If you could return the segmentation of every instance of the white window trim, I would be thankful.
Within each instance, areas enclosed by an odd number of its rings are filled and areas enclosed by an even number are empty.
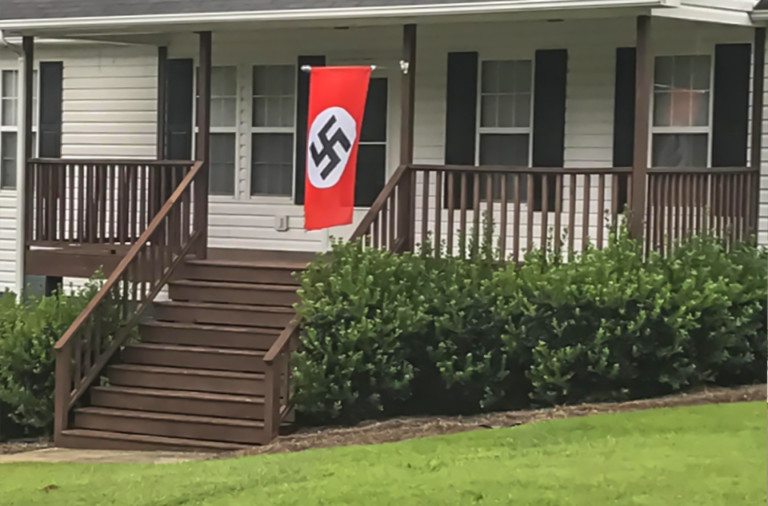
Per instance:
[[[476,111],[475,140],[475,155],[474,157],[475,165],[480,165],[480,156],[481,136],[484,134],[505,134],[509,135],[520,134],[528,134],[528,167],[532,167],[533,149],[534,110],[535,98],[535,54],[508,56],[495,55],[492,57],[479,55],[478,59],[477,80]],[[531,99],[529,127],[485,127],[481,126],[482,120],[482,66],[485,61],[531,61]]]
[[[14,133],[19,136],[18,114],[19,108],[24,106],[19,101],[19,91],[23,85],[21,81],[22,77],[22,73],[20,67],[0,67],[0,115],[2,112],[2,106],[3,88],[2,73],[8,71],[16,72],[17,88],[17,94],[16,98],[17,108],[17,125],[3,125],[0,120],[0,135],[3,133]],[[33,108],[32,129],[33,137],[35,144],[33,147],[33,157],[38,153],[39,139],[38,131],[39,113],[39,102],[40,78],[39,65],[36,61],[33,66],[33,77],[35,80],[34,87],[37,91],[37,96],[33,97]],[[17,191],[18,181],[17,182],[17,187],[13,188],[0,186],[0,195],[15,195]],[[2,159],[2,144],[0,141],[0,162]],[[23,157],[25,154],[16,152],[16,157]],[[3,181],[0,181],[1,186]]]
[[[651,96],[649,112],[649,138],[647,155],[648,167],[653,168],[653,143],[655,134],[707,134],[707,161],[706,168],[712,168],[712,140],[713,112],[715,89],[714,73],[715,69],[715,58],[714,47],[711,47],[708,51],[704,52],[698,51],[693,51],[681,53],[661,53],[653,55],[653,65],[654,71],[651,77]],[[654,126],[654,120],[655,102],[656,94],[653,88],[655,85],[655,70],[656,58],[661,57],[673,57],[676,56],[710,56],[710,81],[709,96],[708,119],[708,126]]]
[[[266,127],[253,125],[253,68],[259,66],[291,66],[295,75],[297,71],[295,62],[268,61],[270,62],[249,62],[246,83],[248,92],[244,98],[244,106],[248,113],[246,132],[247,136],[246,171],[245,186],[242,200],[253,203],[276,204],[294,204],[296,192],[296,173],[297,169],[295,147],[292,152],[291,189],[290,195],[251,194],[253,172],[252,147],[252,139],[254,134],[265,133],[292,134],[294,147],[296,143],[296,119],[297,109],[298,79],[294,78],[293,101],[293,109],[292,114],[294,123],[292,127]]]
[[[233,134],[235,138],[234,149],[234,168],[233,173],[234,183],[232,195],[209,194],[209,202],[220,203],[232,202],[238,200],[239,192],[238,184],[239,178],[238,179],[240,153],[238,148],[240,131],[241,109],[240,66],[235,64],[212,65],[212,67],[231,67],[235,69],[235,120],[233,126],[221,127],[210,126],[210,135],[217,134]],[[198,78],[193,78],[193,95],[192,118],[193,122],[192,157],[196,158],[196,137],[199,132],[199,128],[196,120],[197,116]],[[199,76],[199,65],[195,59],[195,72],[194,76]]]

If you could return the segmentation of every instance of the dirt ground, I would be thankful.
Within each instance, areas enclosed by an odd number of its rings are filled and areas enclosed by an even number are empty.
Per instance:
[[[218,457],[230,458],[236,456],[302,451],[306,449],[339,446],[384,443],[422,437],[455,433],[485,428],[509,427],[546,420],[585,416],[590,414],[624,412],[654,408],[766,400],[766,384],[727,388],[711,388],[659,398],[616,403],[597,403],[532,410],[500,412],[464,417],[406,417],[374,422],[366,422],[350,427],[321,427],[301,429],[292,435],[282,436],[271,444],[231,453],[223,454]]]
[[[4,443],[0,443],[0,455],[5,455],[23,453],[47,448],[53,445],[48,439],[39,439],[41,440],[27,441],[13,441]]]

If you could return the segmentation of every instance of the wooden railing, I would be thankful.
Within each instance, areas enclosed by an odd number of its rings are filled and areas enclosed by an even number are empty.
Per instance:
[[[56,362],[55,411],[55,437],[59,437],[68,424],[70,411],[79,399],[100,376],[104,367],[120,347],[133,336],[136,325],[152,301],[167,282],[175,268],[198,243],[206,222],[200,211],[203,202],[194,196],[205,175],[200,161],[194,164],[135,241],[125,256],[98,292],[55,345]]]
[[[648,191],[645,225],[645,239],[646,247],[666,254],[680,239],[693,234],[711,233],[725,240],[727,245],[746,240],[756,233],[758,216],[759,170],[743,167],[733,168],[655,168],[648,171]]]
[[[26,245],[37,246],[52,246],[97,244],[108,246],[134,244],[173,190],[191,169],[194,161],[99,160],[33,159],[28,162],[26,176]]]
[[[630,212],[639,212],[645,216],[647,246],[662,251],[688,233],[712,231],[732,241],[746,239],[756,228],[759,172],[745,168],[723,169],[652,169],[648,171],[647,201],[633,207],[631,168],[603,168],[583,169],[471,166],[411,165],[398,168],[349,239],[361,241],[362,246],[403,253],[429,241],[431,254],[466,255],[486,237],[491,237],[493,248],[500,260],[522,261],[525,253],[535,248],[550,247],[564,256],[581,251],[591,245],[601,248],[607,245],[609,229]],[[276,435],[280,424],[290,408],[290,352],[298,345],[301,322],[295,321],[282,332],[264,358],[267,365],[267,412],[274,415],[267,423],[270,434]]]

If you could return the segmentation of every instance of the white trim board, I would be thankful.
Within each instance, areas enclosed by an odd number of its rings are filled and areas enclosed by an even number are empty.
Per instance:
[[[561,11],[606,8],[630,8],[677,7],[681,0],[496,0],[492,1],[413,5],[308,9],[287,9],[255,11],[144,15],[37,19],[13,19],[0,21],[0,29],[14,31],[50,29],[76,29],[144,27],[159,25],[210,24],[229,22],[270,21],[295,21],[393,17],[412,16],[450,15]]]

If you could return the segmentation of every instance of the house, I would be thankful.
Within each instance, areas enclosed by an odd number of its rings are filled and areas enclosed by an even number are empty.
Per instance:
[[[270,441],[290,414],[290,345],[298,327],[290,322],[295,290],[289,271],[301,268],[309,253],[326,249],[331,237],[362,237],[368,245],[399,251],[413,248],[428,237],[458,255],[489,219],[501,255],[515,260],[549,240],[568,251],[606,242],[609,225],[627,208],[630,231],[650,249],[667,250],[675,240],[691,232],[713,230],[731,242],[754,236],[768,245],[768,166],[764,165],[765,27],[768,5],[750,0],[299,0],[153,0],[2,0],[0,62],[0,285],[19,289],[33,277],[85,278],[101,265],[110,277],[100,293],[57,344],[56,441],[63,446],[220,449]],[[320,232],[303,230],[302,213],[308,81],[303,65],[374,65],[361,138],[353,225]],[[104,330],[102,309],[118,299],[121,328]],[[143,342],[124,346],[134,324],[138,324]]]

